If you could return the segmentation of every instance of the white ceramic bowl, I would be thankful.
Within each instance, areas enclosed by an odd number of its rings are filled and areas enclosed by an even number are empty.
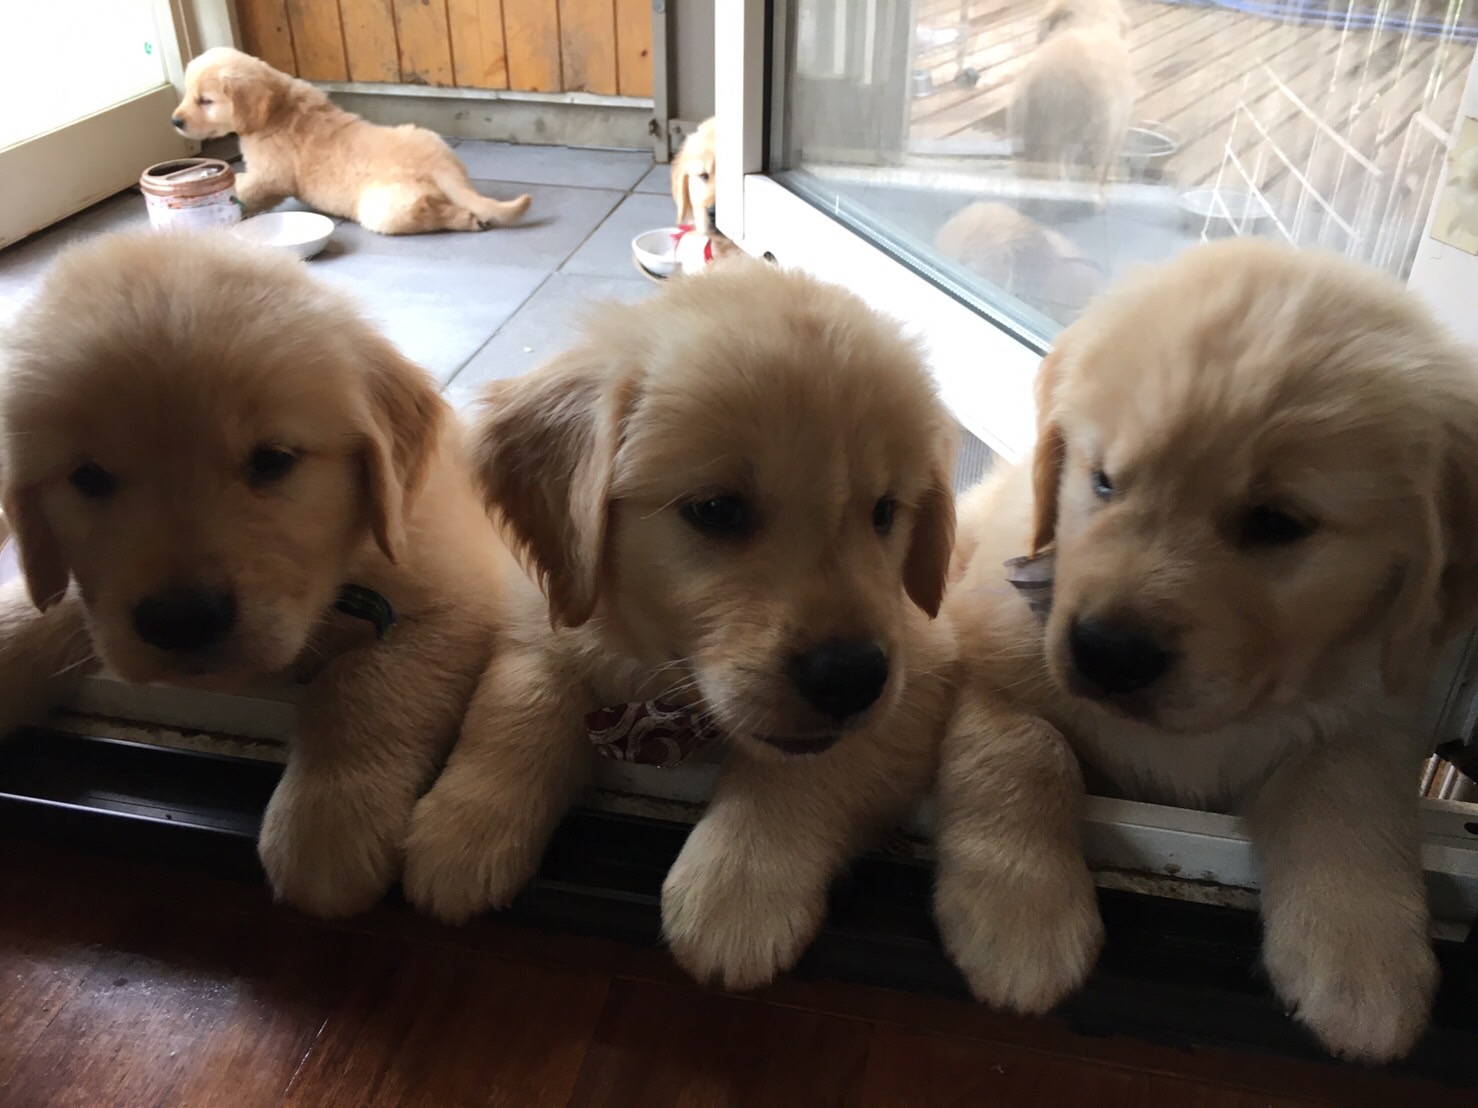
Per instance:
[[[636,265],[645,275],[654,280],[665,280],[678,270],[679,264],[676,254],[675,237],[681,233],[678,227],[668,227],[645,232],[636,236],[632,241],[632,251]]]
[[[288,250],[305,259],[313,257],[323,249],[334,231],[334,222],[326,216],[309,212],[289,211],[263,213],[243,221],[233,228],[233,233],[248,241]]]

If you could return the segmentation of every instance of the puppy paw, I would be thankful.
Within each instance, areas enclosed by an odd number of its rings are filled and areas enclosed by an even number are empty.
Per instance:
[[[1339,920],[1300,915],[1298,922],[1269,922],[1263,957],[1275,990],[1299,1021],[1309,1027],[1329,1051],[1338,1056],[1370,1062],[1387,1062],[1403,1057],[1412,1049],[1426,1028],[1439,977],[1438,965],[1425,931],[1410,919],[1394,920],[1385,912],[1363,913],[1347,905]]]
[[[416,806],[411,817],[402,883],[407,898],[419,909],[446,923],[461,924],[484,910],[505,908],[534,874],[540,858],[538,836],[516,825],[495,803],[460,804],[433,788]]]
[[[367,910],[385,894],[397,875],[405,820],[404,805],[389,804],[380,792],[308,775],[299,775],[290,768],[269,802],[258,843],[258,853],[277,897],[314,916],[329,918],[351,916]]]
[[[662,901],[663,932],[675,959],[694,979],[736,991],[761,987],[795,965],[820,928],[826,911],[826,884],[803,876],[797,867],[787,867],[783,859],[754,859],[712,848],[702,823],[695,829],[664,882]]]
[[[1090,872],[1076,861],[1070,867],[1038,871],[1030,876],[1013,878],[964,866],[941,864],[935,898],[935,912],[946,950],[966,979],[974,997],[992,1006],[1032,1015],[1045,1013],[1082,984],[1093,967],[1103,941],[1103,928]]]

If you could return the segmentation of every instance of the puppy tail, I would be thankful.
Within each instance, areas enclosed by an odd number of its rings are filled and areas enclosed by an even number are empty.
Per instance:
[[[527,193],[507,202],[483,196],[473,188],[463,172],[448,172],[436,178],[437,185],[451,202],[471,212],[482,229],[505,226],[517,221],[528,208],[532,199]]]

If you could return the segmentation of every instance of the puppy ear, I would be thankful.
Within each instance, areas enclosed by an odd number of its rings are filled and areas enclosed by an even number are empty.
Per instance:
[[[1034,384],[1038,423],[1038,434],[1032,461],[1032,478],[1034,519],[1030,553],[1037,554],[1055,538],[1059,491],[1065,454],[1065,444],[1055,411],[1055,396],[1062,369],[1062,349],[1059,345],[1043,359]]]
[[[369,498],[370,526],[380,549],[391,562],[397,561],[404,547],[406,521],[449,412],[432,379],[423,369],[407,360],[386,339],[374,334],[364,353],[364,376],[368,418],[363,430],[365,479]]]
[[[231,105],[233,129],[239,134],[249,134],[260,130],[266,125],[275,93],[274,84],[277,78],[275,73],[255,71],[256,67],[250,71],[234,68],[223,71],[221,75],[221,88]]]
[[[690,221],[694,216],[688,185],[687,160],[682,151],[672,163],[671,170],[671,188],[676,211],[676,224],[682,225]]]
[[[623,422],[636,398],[635,377],[618,378],[596,354],[577,350],[524,377],[495,382],[483,395],[483,413],[473,431],[474,462],[488,506],[498,511],[537,576],[549,600],[551,623],[575,628],[590,619],[598,600],[604,571],[611,481]]]
[[[62,599],[67,590],[70,578],[70,567],[63,555],[60,544],[41,506],[38,486],[15,487],[7,485],[3,495],[5,516],[19,549],[20,561],[30,597],[38,609],[44,611]]]
[[[1440,488],[1430,490],[1422,505],[1420,536],[1424,556],[1420,563],[1406,567],[1394,602],[1382,653],[1382,678],[1389,692],[1403,692],[1428,666],[1433,650],[1473,625],[1478,616],[1478,426],[1453,426],[1450,430],[1452,439],[1440,478]]]
[[[956,517],[951,478],[952,465],[946,461],[937,466],[934,478],[919,504],[904,567],[904,587],[911,600],[931,618],[937,616],[949,579],[950,564],[954,542]]]

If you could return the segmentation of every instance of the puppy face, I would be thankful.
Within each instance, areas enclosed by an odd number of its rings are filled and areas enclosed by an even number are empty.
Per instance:
[[[101,656],[127,679],[223,687],[290,665],[343,582],[351,559],[373,539],[393,558],[403,543],[405,499],[414,491],[442,410],[432,386],[334,294],[317,286],[294,260],[248,249],[235,240],[146,234],[104,238],[63,256],[16,327],[0,431],[5,457],[4,508],[16,531],[31,596],[44,609],[76,579]]]
[[[709,119],[687,138],[672,164],[672,189],[678,225],[692,222],[699,232],[707,234],[716,232],[716,120]]]
[[[172,124],[186,137],[202,141],[234,133],[249,135],[263,128],[287,79],[264,62],[233,49],[221,47],[209,50],[192,60],[185,72],[186,94],[171,118]]]
[[[1038,381],[1043,425],[1034,468],[1038,549],[1055,541],[1057,583],[1046,635],[1050,667],[1063,687],[1118,712],[1175,732],[1207,729],[1302,701],[1363,692],[1356,684],[1403,688],[1428,662],[1434,645],[1471,618],[1478,449],[1478,389],[1473,368],[1397,285],[1346,262],[1249,240],[1201,248],[1107,296],[1065,334]]]
[[[841,290],[741,259],[732,268],[673,284],[645,303],[608,310],[589,330],[589,344],[527,378],[494,387],[478,435],[486,489],[545,581],[555,622],[579,626],[594,614],[605,648],[634,656],[656,670],[670,666],[675,691],[696,691],[719,728],[760,751],[819,753],[850,730],[890,710],[908,677],[908,622],[939,607],[952,536],[953,427],[913,349],[895,330]]]

